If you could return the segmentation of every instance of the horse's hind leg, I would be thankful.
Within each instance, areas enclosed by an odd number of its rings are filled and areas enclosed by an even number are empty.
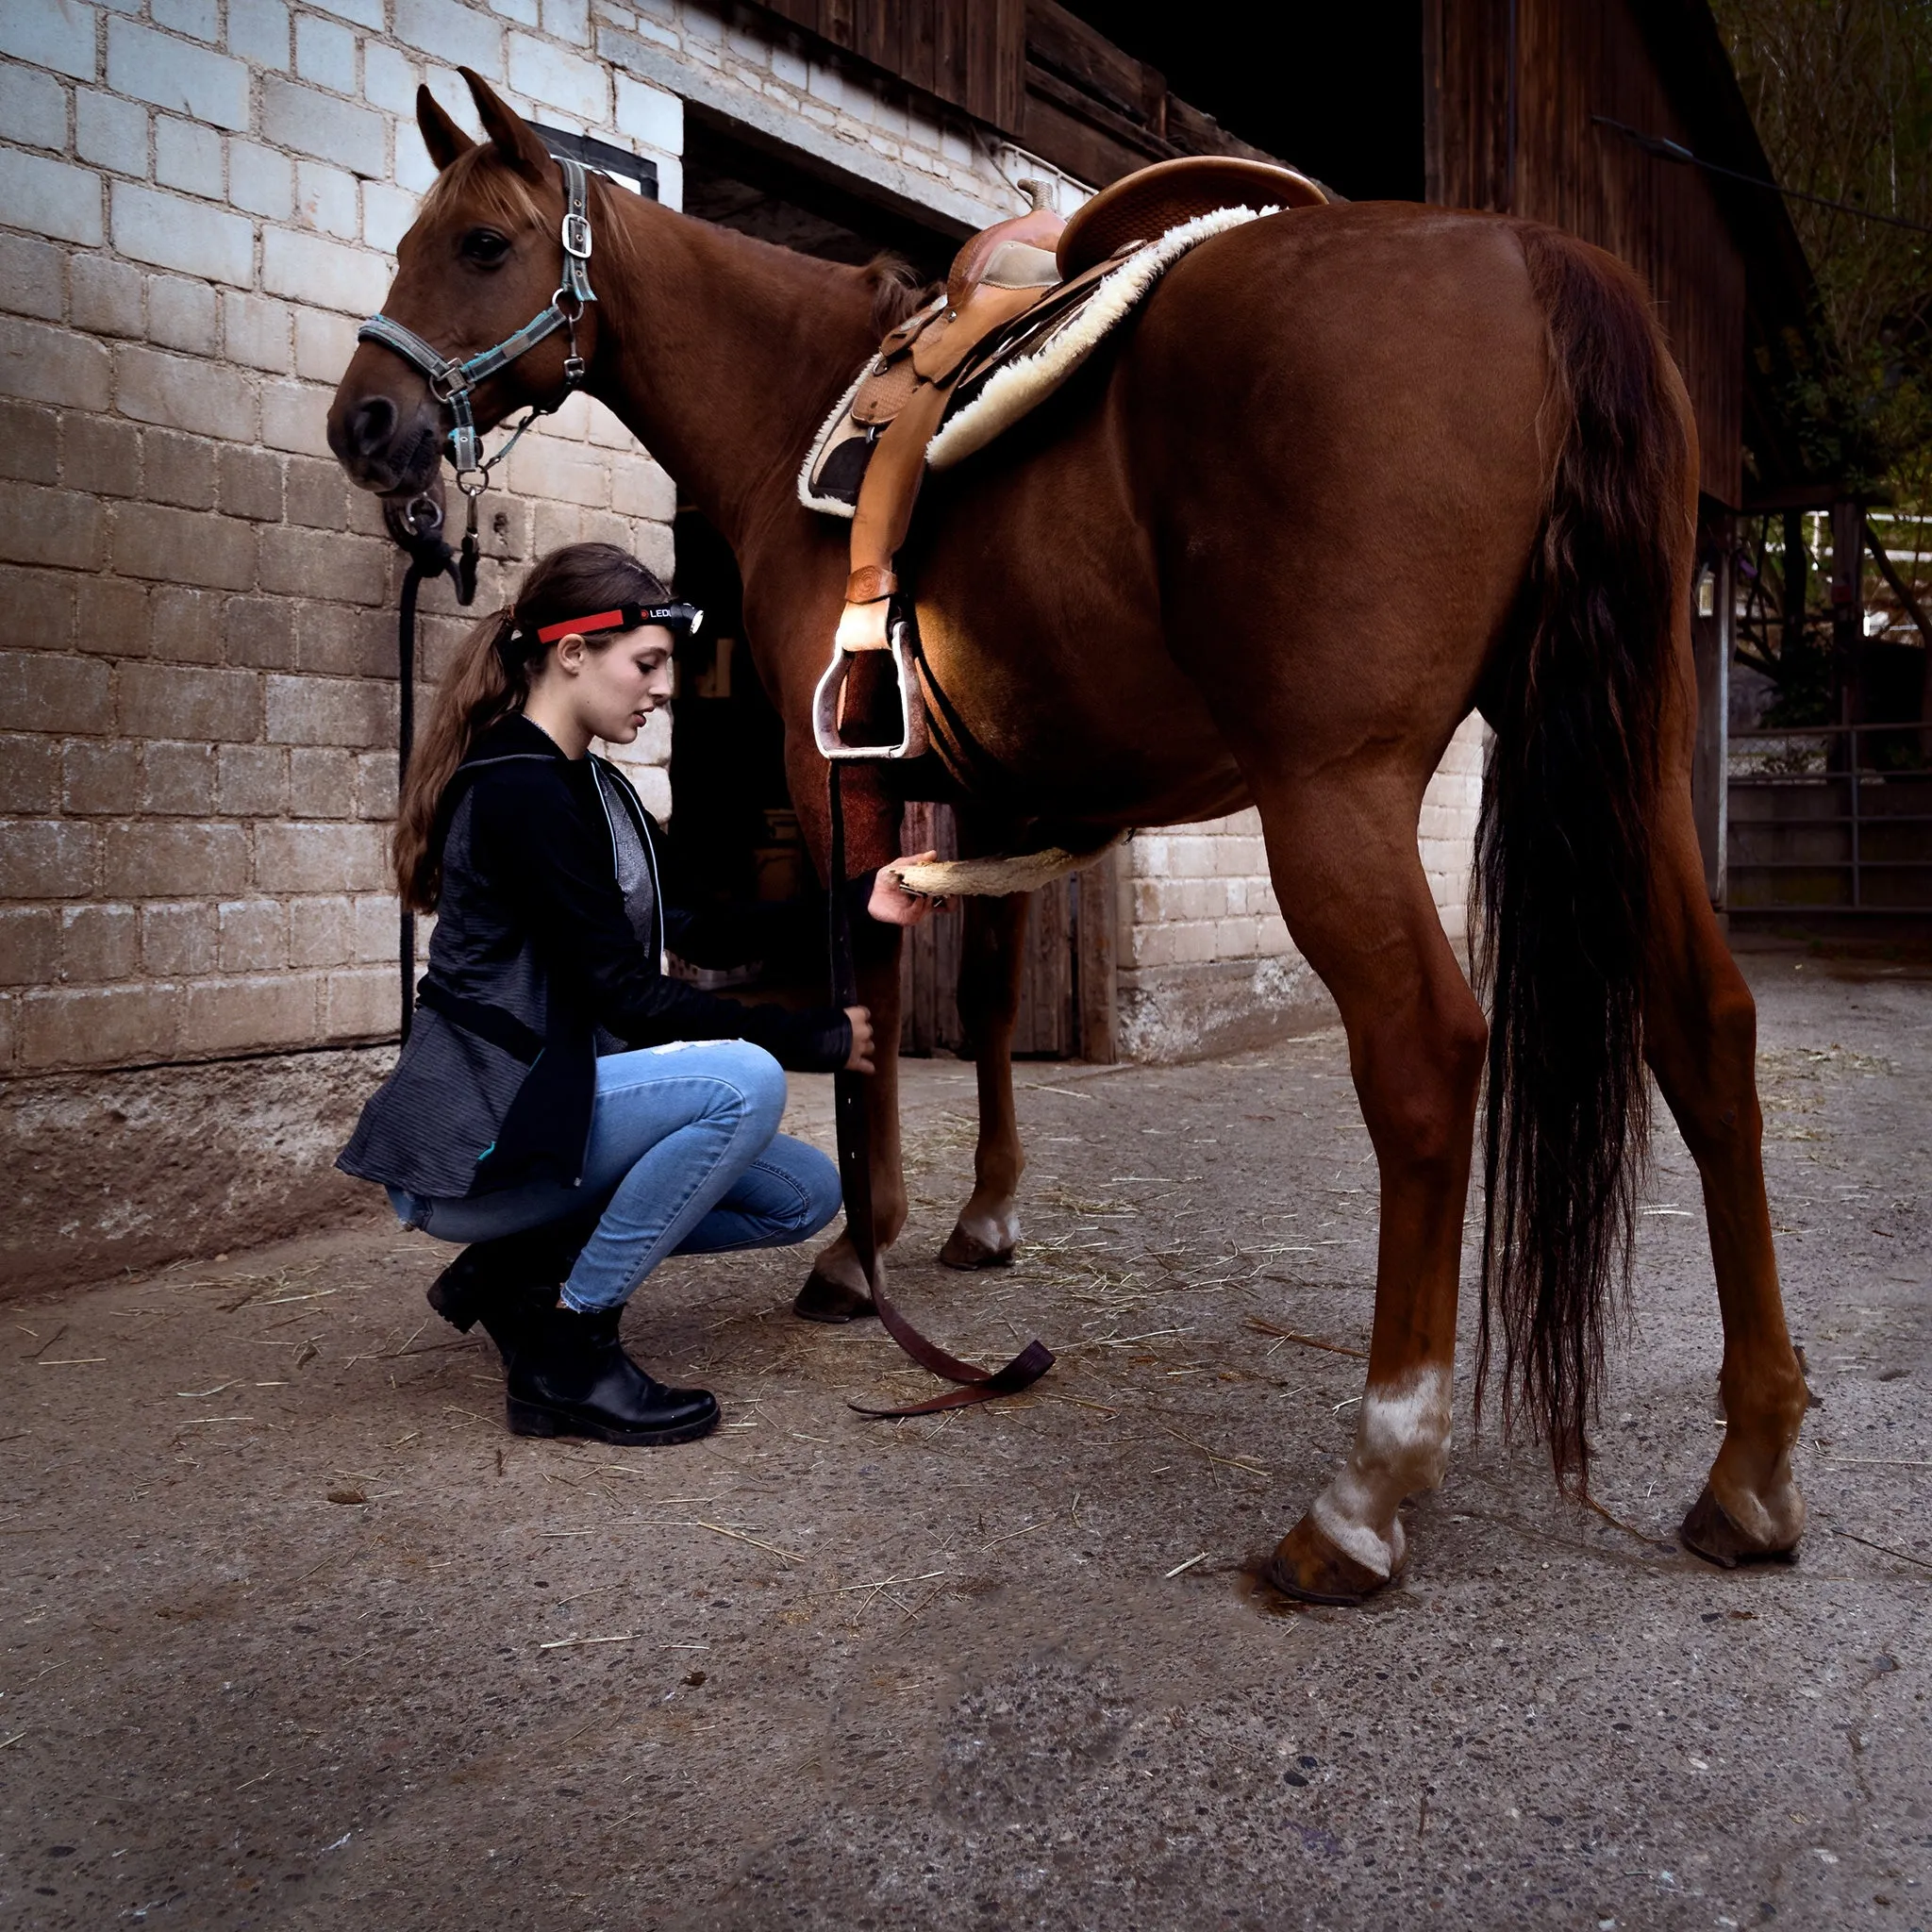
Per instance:
[[[1790,1457],[1808,1397],[1784,1319],[1763,1174],[1761,1118],[1755,1083],[1755,1003],[1709,910],[1687,796],[1661,829],[1652,888],[1653,940],[1645,1001],[1646,1055],[1700,1173],[1724,1336],[1721,1386],[1728,1427],[1707,1482],[1680,1532],[1690,1548],[1727,1567],[1742,1560],[1790,1556],[1805,1526],[1805,1507],[1790,1470]]]
[[[974,897],[966,902],[958,999],[961,1022],[975,1066],[978,1105],[974,1189],[939,1257],[942,1263],[961,1270],[1011,1264],[1019,1233],[1016,1194],[1024,1162],[1014,1106],[1010,1047],[1018,1010],[1028,895],[1019,893],[992,899]]]
[[[1381,1187],[1375,1307],[1367,1377],[1354,1446],[1344,1464],[1265,1566],[1265,1580],[1290,1594],[1315,1602],[1354,1603],[1401,1572],[1406,1553],[1399,1507],[1406,1496],[1440,1485],[1449,1451],[1457,1286],[1476,1098],[1487,1039],[1486,1024],[1444,936],[1417,852],[1415,791],[1408,779],[1364,777],[1357,786],[1340,776],[1280,800],[1260,799],[1274,883],[1292,938],[1335,995],[1345,1025],[1355,1085],[1379,1164]]]

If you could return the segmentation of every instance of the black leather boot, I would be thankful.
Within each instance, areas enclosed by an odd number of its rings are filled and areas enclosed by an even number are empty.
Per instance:
[[[584,1314],[555,1306],[531,1320],[509,1368],[507,1415],[513,1434],[548,1437],[576,1434],[621,1445],[668,1445],[700,1438],[717,1425],[720,1410],[715,1397],[707,1391],[666,1389],[630,1360],[619,1341],[620,1308]]]
[[[556,1304],[558,1286],[565,1280],[596,1224],[600,1209],[591,1209],[565,1220],[467,1246],[425,1291],[430,1307],[463,1334],[481,1322],[508,1368],[533,1317]]]

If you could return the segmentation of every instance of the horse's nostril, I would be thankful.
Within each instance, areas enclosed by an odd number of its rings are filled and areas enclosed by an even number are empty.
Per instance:
[[[356,408],[349,424],[349,438],[355,454],[363,458],[373,458],[381,454],[392,438],[397,425],[398,412],[393,403],[386,397],[376,396],[365,400]]]

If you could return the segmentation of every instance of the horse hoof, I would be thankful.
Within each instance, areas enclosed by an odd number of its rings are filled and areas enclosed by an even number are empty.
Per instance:
[[[810,1275],[794,1301],[791,1311],[800,1319],[829,1324],[844,1324],[877,1313],[875,1305],[868,1294],[846,1284],[815,1272]]]
[[[1796,1541],[1779,1546],[1757,1541],[1741,1528],[1719,1502],[1707,1483],[1679,1527],[1679,1539],[1687,1549],[1722,1568],[1734,1569],[1742,1563],[1796,1561]]]
[[[960,1224],[956,1226],[940,1253],[939,1259],[944,1266],[962,1271],[1012,1266],[1016,1250],[1011,1242],[1003,1247],[993,1247]]]
[[[1259,1572],[1261,1581],[1293,1600],[1314,1605],[1353,1607],[1391,1580],[1368,1569],[1335,1545],[1307,1515],[1280,1542]]]

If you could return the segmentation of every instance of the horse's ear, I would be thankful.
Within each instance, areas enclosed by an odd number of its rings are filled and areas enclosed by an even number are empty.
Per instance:
[[[498,97],[482,77],[465,66],[458,70],[469,87],[485,131],[504,160],[532,180],[541,183],[552,178],[555,167],[547,149],[526,122]]]
[[[416,100],[418,125],[430,158],[440,172],[475,144],[434,98],[426,85],[419,86]]]

